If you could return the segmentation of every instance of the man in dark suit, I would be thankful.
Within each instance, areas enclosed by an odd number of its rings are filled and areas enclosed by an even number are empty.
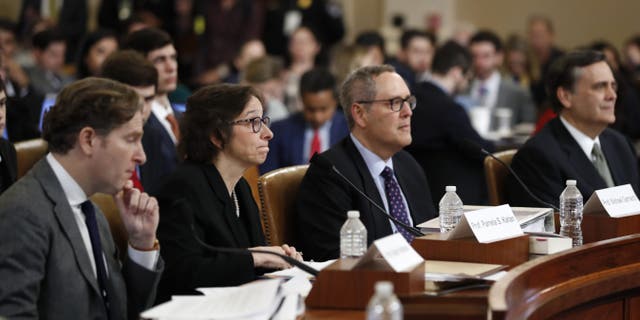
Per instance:
[[[176,148],[179,138],[179,127],[177,119],[177,113],[169,101],[168,94],[177,88],[177,56],[171,37],[164,31],[153,28],[148,28],[131,33],[125,40],[123,47],[127,49],[132,49],[139,52],[155,65],[158,75],[158,81],[156,97],[151,106],[151,113],[144,127],[143,146],[148,158],[147,163],[140,168],[141,182],[147,192],[154,195],[158,190],[164,177],[173,172],[179,161]]]
[[[140,141],[142,134],[142,114],[138,96],[134,91],[115,81],[95,78],[88,78],[70,85],[61,92],[54,107],[48,112],[44,123],[43,138],[48,142],[51,153],[37,163],[30,172],[0,196],[0,278],[3,282],[0,292],[0,314],[12,318],[80,319],[137,319],[140,312],[152,305],[163,264],[159,256],[159,246],[155,236],[158,220],[158,206],[155,199],[133,188],[129,178],[135,166],[146,161]],[[100,211],[88,198],[98,192],[112,194],[119,210],[121,219],[128,234],[129,247],[126,261],[120,262],[107,220]]]
[[[576,51],[559,58],[550,69],[547,87],[552,104],[559,116],[551,121],[522,147],[514,157],[512,167],[534,194],[546,202],[558,205],[560,195],[564,188],[567,179],[577,179],[577,186],[586,201],[595,190],[630,183],[637,195],[640,184],[635,153],[630,143],[619,133],[606,127],[615,121],[614,105],[617,97],[616,92],[617,86],[613,74],[602,53],[594,51]],[[541,205],[533,201],[513,177],[509,176],[507,183],[507,199],[511,205]]]
[[[489,151],[493,151],[493,144],[481,138],[472,126],[468,116],[463,108],[453,100],[452,95],[464,89],[468,83],[467,76],[471,63],[468,51],[452,41],[443,45],[435,54],[431,80],[417,85],[414,91],[418,101],[418,106],[412,119],[413,142],[407,149],[422,166],[430,182],[432,199],[437,202],[442,196],[447,185],[457,185],[457,193],[465,204],[485,204],[487,200],[487,192],[483,166],[484,155],[479,151],[481,147]]]
[[[303,104],[303,112],[294,114],[283,120],[274,123],[271,128],[275,136],[269,143],[270,151],[266,160],[260,167],[260,171],[264,173],[283,167],[308,163],[313,154],[323,152],[346,136],[349,132],[344,116],[339,112],[337,112],[336,85],[333,75],[327,70],[323,68],[317,68],[304,73],[300,81],[300,93]]]
[[[413,237],[406,231],[392,222],[333,171],[332,166],[336,168],[378,204],[398,219],[410,225],[416,225],[436,216],[432,203],[428,183],[420,166],[403,148],[411,143],[411,118],[415,104],[415,100],[401,76],[390,65],[362,67],[352,73],[343,84],[340,97],[351,134],[327,151],[312,158],[309,168],[301,184],[296,205],[297,242],[295,247],[305,252],[305,258],[321,261],[339,257],[339,230],[346,220],[348,210],[359,210],[361,220],[367,229],[367,243],[399,231],[410,242]]]
[[[491,109],[491,118],[486,129],[493,131],[498,129],[496,115],[497,108],[503,108],[511,110],[511,125],[536,122],[536,110],[530,94],[510,79],[501,75],[499,71],[503,58],[503,45],[499,37],[491,31],[478,31],[470,40],[469,49],[472,56],[472,68],[475,76],[470,85],[469,94],[476,107],[485,107]]]

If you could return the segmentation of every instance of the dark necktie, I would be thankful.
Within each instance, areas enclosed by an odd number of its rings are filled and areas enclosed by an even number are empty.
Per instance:
[[[309,159],[311,159],[315,153],[320,153],[321,151],[321,141],[319,131],[318,129],[315,129],[310,148]]]
[[[394,174],[391,168],[385,167],[381,174],[384,179],[384,185],[391,216],[408,225],[410,225],[408,218],[408,213],[402,198],[400,189],[398,184],[394,178]],[[396,228],[410,244],[413,238],[413,236],[400,226],[396,226]]]
[[[81,204],[81,209],[86,218],[85,221],[89,234],[91,242],[93,255],[94,257],[98,282],[100,290],[107,313],[109,313],[108,287],[107,285],[108,281],[99,232],[94,207],[91,201],[87,200]]]

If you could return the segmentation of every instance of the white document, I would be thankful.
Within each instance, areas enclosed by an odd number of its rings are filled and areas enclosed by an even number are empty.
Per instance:
[[[489,243],[514,237],[523,235],[523,231],[508,204],[495,207],[492,207],[464,213],[458,225],[447,235],[447,239],[457,239],[471,236],[472,233],[480,243]]]
[[[154,319],[269,319],[280,305],[282,297],[278,292],[281,280],[277,279],[255,281],[238,287],[204,288],[199,288],[198,291],[203,292],[206,296],[181,296],[173,297],[171,301],[159,305],[142,313],[140,317]]]
[[[313,276],[302,270],[297,267],[292,267],[292,268],[280,270],[273,272],[265,274],[265,276],[274,277],[287,277],[304,276],[309,278],[313,278]],[[334,258],[333,260],[323,261],[325,262],[304,261],[305,264],[319,271],[336,261]]]
[[[402,272],[409,271],[425,260],[409,245],[404,237],[399,233],[395,233],[393,234],[376,240],[367,251],[360,259],[354,268],[358,267],[365,264],[379,256],[383,258],[386,263],[396,272]]]
[[[597,190],[593,193],[585,205],[583,211],[584,214],[596,214],[605,211],[608,213],[610,217],[617,218],[640,214],[640,202],[630,184],[624,184],[626,185]]]

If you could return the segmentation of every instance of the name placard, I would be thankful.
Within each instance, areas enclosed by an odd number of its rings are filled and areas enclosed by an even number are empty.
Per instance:
[[[502,206],[492,207],[464,213],[458,225],[449,233],[448,239],[457,239],[470,236],[472,233],[480,243],[489,243],[523,235],[523,232],[509,205],[500,205]]]
[[[355,266],[356,268],[369,262],[376,258],[380,257],[396,272],[409,271],[425,260],[408,244],[408,243],[400,233],[396,233],[386,237],[376,240],[358,262]]]
[[[640,202],[630,184],[624,184],[626,185],[597,190],[593,193],[585,205],[583,211],[584,214],[595,214],[605,212],[611,217],[616,218],[640,214]]]

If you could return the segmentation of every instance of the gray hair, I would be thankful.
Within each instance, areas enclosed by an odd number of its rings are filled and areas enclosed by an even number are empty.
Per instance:
[[[375,99],[376,93],[376,86],[374,78],[385,72],[395,72],[395,68],[390,65],[377,65],[373,66],[367,66],[359,68],[350,73],[342,85],[340,93],[340,102],[342,106],[350,129],[354,126],[355,122],[351,114],[351,107],[355,102],[365,100],[371,100]]]

